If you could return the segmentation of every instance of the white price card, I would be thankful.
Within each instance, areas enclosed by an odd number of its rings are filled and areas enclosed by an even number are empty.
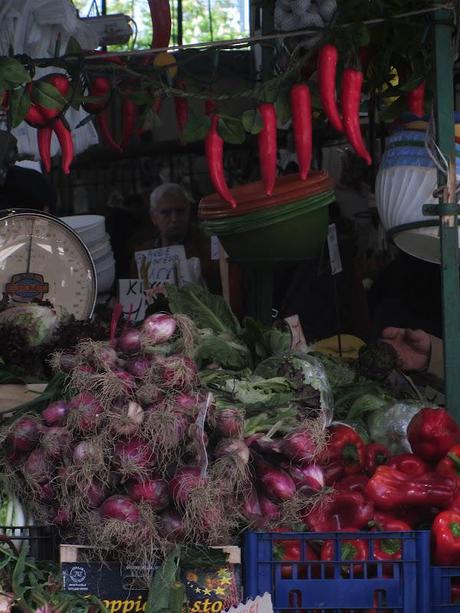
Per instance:
[[[271,596],[269,593],[266,593],[262,596],[258,596],[254,599],[250,599],[245,602],[240,604],[236,607],[233,607],[227,610],[225,613],[273,613],[273,606]]]
[[[148,303],[145,295],[143,283],[140,279],[119,279],[118,284],[118,300],[123,308],[123,314],[127,317],[131,316],[131,321],[143,321]]]

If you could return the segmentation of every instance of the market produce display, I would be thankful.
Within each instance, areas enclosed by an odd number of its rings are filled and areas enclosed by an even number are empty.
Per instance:
[[[170,312],[150,314],[140,326],[111,326],[114,333],[103,340],[84,340],[53,355],[53,367],[64,379],[57,398],[39,411],[14,414],[1,428],[1,465],[4,496],[3,525],[26,524],[26,514],[32,514],[35,522],[59,526],[62,538],[93,545],[103,558],[140,563],[162,559],[176,544],[209,546],[237,542],[242,530],[306,530],[311,532],[381,530],[393,532],[433,527],[434,563],[458,564],[460,428],[444,409],[428,407],[410,387],[396,392],[390,381],[397,367],[396,355],[382,344],[362,346],[358,359],[341,359],[318,353],[291,353],[289,332],[283,328],[267,328],[249,317],[240,324],[223,300],[197,286],[167,289]],[[401,544],[382,540],[376,553],[381,559],[400,560]],[[354,560],[366,559],[366,547],[349,535]],[[334,555],[326,541],[318,559],[329,560]],[[281,552],[282,560],[298,560],[293,547]]]

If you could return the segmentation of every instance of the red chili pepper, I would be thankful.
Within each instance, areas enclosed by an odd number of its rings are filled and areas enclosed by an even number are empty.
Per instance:
[[[357,564],[352,562],[369,560],[369,549],[367,541],[360,539],[341,540],[337,543],[330,540],[325,541],[322,547],[320,558],[325,561],[344,562],[350,561],[350,564],[341,564],[341,572],[342,576],[347,577],[351,576],[356,577],[362,576],[363,572],[363,564]],[[334,576],[334,566],[326,565],[326,576],[330,577]]]
[[[407,436],[413,452],[426,461],[437,461],[446,455],[451,447],[460,442],[460,430],[455,421],[445,409],[429,408],[424,408],[415,415],[410,422],[407,429]]]
[[[129,143],[133,134],[136,122],[137,114],[137,106],[133,101],[124,96],[122,105],[123,125],[123,130],[121,144],[121,148],[124,149]]]
[[[357,432],[351,427],[344,425],[334,425],[327,428],[330,435],[329,440],[325,449],[320,455],[318,459],[320,464],[326,464],[331,461],[342,461],[344,466],[344,471],[346,475],[360,473],[364,464],[364,450],[365,446],[363,441]]]
[[[429,472],[430,468],[426,462],[414,454],[404,453],[394,456],[392,456],[387,463],[387,466],[394,468],[403,473],[409,476],[417,477]]]
[[[357,154],[366,161],[367,165],[371,165],[372,159],[364,144],[359,121],[359,112],[361,100],[361,94],[363,79],[363,73],[359,70],[348,68],[344,70],[342,81],[342,90],[341,99],[342,103],[343,123],[345,135]]]
[[[27,123],[32,127],[37,128],[41,128],[47,124],[47,120],[44,116],[39,108],[35,104],[31,104],[24,118]]]
[[[50,153],[51,141],[53,130],[50,126],[39,128],[37,130],[37,138],[38,148],[42,164],[46,173],[49,173],[51,170],[51,155]]]
[[[61,119],[56,119],[53,125],[53,129],[58,139],[60,145],[62,158],[61,164],[63,172],[66,174],[70,174],[70,166],[74,157],[74,151],[71,133]]]
[[[83,105],[85,110],[90,113],[96,115],[96,120],[100,134],[105,143],[120,154],[123,150],[113,137],[108,123],[107,106],[111,91],[111,82],[107,77],[99,76],[95,76],[91,81],[88,88],[89,95],[93,97],[101,98],[100,102],[87,102]]]
[[[277,151],[277,121],[275,108],[273,104],[269,103],[263,103],[259,105],[259,111],[261,115],[263,123],[263,127],[258,136],[258,143],[260,166],[262,179],[266,195],[271,197],[275,185],[276,179]]]
[[[151,48],[164,48],[169,46],[169,44],[171,33],[171,17],[169,0],[148,0],[150,11],[153,32],[152,39]]]
[[[407,94],[407,99],[409,111],[414,115],[418,117],[422,117],[425,113],[424,109],[425,89],[425,81],[422,81],[418,86]]]
[[[338,50],[334,45],[328,44],[322,47],[319,51],[318,58],[318,83],[320,96],[323,108],[330,123],[338,132],[343,132],[344,128],[343,123],[338,110],[336,98],[336,72],[338,57]]]
[[[350,492],[336,492],[334,496],[325,500],[321,505],[318,505],[302,517],[302,521],[313,531],[318,532],[334,531],[348,529],[355,529],[357,530],[366,528],[373,517],[374,506],[372,501],[364,498],[362,494],[356,491]]]
[[[210,116],[216,112],[217,106],[215,101],[211,99],[207,99],[205,102],[205,111],[206,115]]]
[[[299,167],[299,172],[301,180],[306,180],[310,171],[311,167],[313,143],[312,138],[312,112],[311,97],[309,87],[305,84],[297,84],[292,87],[290,94],[293,128],[296,151]]]
[[[368,476],[364,475],[354,474],[345,477],[339,481],[333,486],[336,491],[347,492],[358,492],[364,495],[366,488],[367,484],[369,480]]]
[[[384,446],[380,444],[375,443],[371,443],[366,445],[365,452],[365,456],[364,467],[366,472],[369,476],[373,475],[375,471],[378,466],[383,464],[387,464],[390,456],[388,449]]]
[[[432,531],[433,543],[433,559],[435,564],[446,566],[460,566],[460,513],[453,511],[445,511],[438,514],[433,523]]]
[[[224,172],[223,157],[223,140],[218,133],[217,128],[219,119],[217,115],[212,115],[211,120],[211,127],[209,132],[205,139],[205,147],[206,155],[211,181],[215,189],[222,199],[229,203],[233,208],[237,206],[236,200],[230,191],[227,185]]]
[[[454,480],[435,473],[427,473],[419,477],[411,477],[389,466],[379,466],[369,481],[366,491],[367,495],[375,504],[377,508],[388,511],[395,511],[398,507],[411,506],[447,508],[453,502],[456,491],[456,485]]]

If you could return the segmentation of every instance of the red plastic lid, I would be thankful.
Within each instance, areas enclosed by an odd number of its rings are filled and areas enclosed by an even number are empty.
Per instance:
[[[259,181],[235,187],[231,191],[237,202],[237,207],[233,208],[216,193],[211,194],[200,201],[198,213],[201,219],[211,219],[236,216],[258,210],[284,205],[292,202],[304,200],[309,197],[334,189],[334,182],[325,171],[312,171],[306,181],[301,180],[298,174],[286,175],[278,178],[272,196],[267,196],[264,192],[263,182]]]

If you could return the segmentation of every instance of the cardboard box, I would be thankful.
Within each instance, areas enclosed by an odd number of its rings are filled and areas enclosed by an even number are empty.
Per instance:
[[[102,600],[110,613],[138,613],[144,610],[148,592],[142,579],[145,574],[145,568],[123,566],[118,563],[106,563],[81,561],[83,551],[90,558],[91,548],[75,545],[61,545],[61,567],[63,578],[64,590],[81,596],[94,595]],[[187,567],[181,570],[181,578],[186,588],[190,613],[219,613],[239,603],[242,595],[240,566],[241,562],[240,548],[236,547],[222,547],[229,555],[229,564],[221,568],[205,569]]]

